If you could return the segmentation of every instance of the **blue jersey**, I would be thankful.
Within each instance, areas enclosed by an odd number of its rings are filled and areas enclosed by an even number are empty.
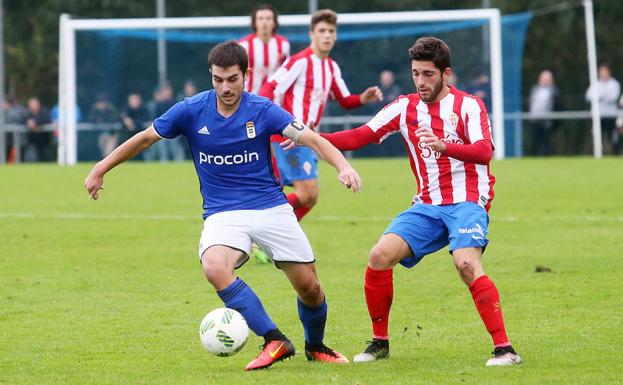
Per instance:
[[[183,134],[188,140],[200,184],[200,188],[203,199],[204,217],[223,211],[264,209],[287,203],[280,182],[274,173],[271,160],[270,135],[279,134],[295,119],[289,113],[266,98],[243,92],[238,110],[232,115],[226,118],[217,112],[216,91],[210,90],[198,94],[176,104],[154,122],[154,127],[158,135],[166,139],[172,139]]]

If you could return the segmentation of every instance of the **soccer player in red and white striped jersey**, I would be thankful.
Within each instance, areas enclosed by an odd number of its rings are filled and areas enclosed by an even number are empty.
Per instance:
[[[238,41],[240,45],[244,47],[248,54],[249,60],[249,66],[252,70],[245,84],[245,91],[255,94],[258,94],[261,88],[290,55],[290,44],[286,38],[276,33],[279,27],[278,20],[278,13],[272,5],[265,4],[258,7],[253,11],[251,22],[254,33],[246,36]]]
[[[338,101],[343,108],[352,109],[368,103],[382,100],[382,94],[379,88],[375,86],[367,88],[364,92],[358,95],[351,94],[342,77],[340,67],[329,56],[337,37],[337,14],[328,8],[316,12],[312,15],[309,33],[312,45],[289,58],[261,89],[260,95],[270,98],[309,127],[318,126],[328,98]],[[278,144],[283,138],[278,137],[273,140],[273,147],[282,183],[294,187],[294,191],[287,196],[299,220],[314,206],[318,198],[318,186],[317,159],[313,151],[302,147],[284,153]]]
[[[408,149],[410,165],[419,187],[411,207],[397,216],[371,251],[365,277],[365,294],[373,330],[373,340],[364,351],[354,358],[354,362],[367,362],[389,357],[388,321],[393,295],[393,268],[399,263],[410,269],[424,257],[448,245],[458,273],[469,289],[477,309],[494,343],[494,357],[487,361],[487,366],[519,364],[521,360],[511,345],[506,333],[498,291],[494,283],[483,271],[481,257],[488,243],[488,211],[493,195],[494,178],[489,169],[493,148],[488,115],[482,100],[448,85],[451,73],[450,49],[443,41],[430,37],[418,39],[410,51],[412,76],[417,89],[416,93],[398,97],[365,125],[352,130],[322,135],[340,150],[355,150],[373,142],[381,142],[391,134],[400,133]]]

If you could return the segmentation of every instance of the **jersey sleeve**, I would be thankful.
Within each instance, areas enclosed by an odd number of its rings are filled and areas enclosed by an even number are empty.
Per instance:
[[[173,139],[180,135],[184,134],[186,125],[187,125],[189,115],[188,112],[188,106],[185,101],[181,101],[172,106],[168,111],[154,121],[153,125],[157,134],[164,139]]]
[[[486,108],[483,102],[480,98],[466,97],[463,102],[461,114],[466,125],[466,131],[465,133],[470,143],[474,143],[479,140],[486,140],[491,142],[492,138],[490,128],[490,122]]]
[[[245,38],[238,40],[238,44],[244,48],[248,53],[249,49],[249,41]]]
[[[283,131],[289,124],[293,122],[294,118],[291,114],[281,107],[271,102],[266,109],[266,122],[269,128],[269,131],[271,135],[277,134],[281,135]]]
[[[332,61],[330,63],[333,80],[331,85],[330,96],[332,99],[338,101],[343,108],[350,109],[360,107],[362,104],[359,95],[352,95],[349,90],[345,82],[342,77],[341,72],[339,65],[336,62]]]
[[[283,64],[260,90],[260,95],[267,97],[277,104],[281,105],[286,91],[292,86],[297,79],[306,64],[306,60],[297,60],[290,57]]]
[[[380,143],[390,136],[400,131],[400,126],[406,112],[406,107],[408,103],[408,98],[400,97],[387,105],[372,118],[366,125],[368,127],[374,132],[377,143]]]
[[[290,44],[288,40],[284,39],[282,43],[282,49],[284,61],[290,57],[291,53],[291,48]]]

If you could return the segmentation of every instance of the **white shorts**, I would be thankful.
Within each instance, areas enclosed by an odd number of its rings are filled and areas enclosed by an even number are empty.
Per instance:
[[[311,245],[299,224],[290,204],[285,204],[271,208],[260,210],[239,210],[222,212],[214,214],[205,219],[199,246],[199,260],[208,248],[215,245],[222,245],[238,249],[246,253],[245,258],[238,262],[236,269],[246,262],[253,241],[266,250],[274,262],[287,262],[310,263],[315,261]]]

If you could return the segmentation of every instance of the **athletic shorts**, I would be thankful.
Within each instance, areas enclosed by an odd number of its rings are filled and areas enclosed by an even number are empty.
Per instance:
[[[299,224],[293,212],[292,205],[284,204],[272,208],[259,210],[239,210],[222,212],[211,215],[205,219],[199,246],[199,260],[208,248],[215,245],[222,245],[243,251],[246,256],[236,265],[236,269],[248,260],[252,242],[256,243],[264,249],[274,262],[287,262],[310,263],[315,261],[311,245]]]
[[[277,161],[282,184],[288,186],[292,186],[294,181],[316,179],[318,178],[318,174],[317,157],[313,150],[306,147],[302,146],[286,151],[283,150],[278,143],[272,142],[273,153]]]
[[[414,266],[425,256],[439,250],[449,244],[449,252],[452,253],[456,249],[472,247],[481,247],[484,251],[489,241],[487,239],[489,218],[484,208],[472,202],[463,202],[444,206],[416,203],[396,217],[390,224],[384,234],[394,233],[398,235],[406,241],[412,251],[412,255],[400,261],[402,265],[409,268]]]

